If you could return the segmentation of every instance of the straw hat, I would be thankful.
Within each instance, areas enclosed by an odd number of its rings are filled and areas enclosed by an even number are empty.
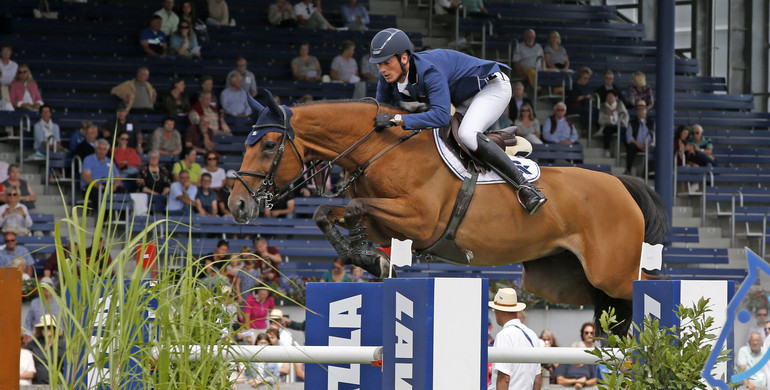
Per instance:
[[[525,303],[518,302],[516,291],[512,288],[503,288],[498,290],[493,301],[488,303],[490,308],[506,312],[518,312],[523,310],[527,307]]]
[[[272,320],[282,319],[283,317],[283,312],[279,309],[272,309],[269,315],[269,319]]]
[[[635,102],[635,107],[642,107],[646,108],[647,106],[645,100],[641,99],[639,100],[637,100],[636,104]]]
[[[49,314],[47,314],[42,316],[39,323],[35,325],[36,328],[43,327],[56,327],[56,318]]]

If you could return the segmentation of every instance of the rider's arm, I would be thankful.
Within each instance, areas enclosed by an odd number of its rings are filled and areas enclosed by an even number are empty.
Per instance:
[[[427,87],[427,92],[430,103],[430,110],[422,113],[403,115],[404,129],[419,129],[448,126],[451,116],[450,110],[451,100],[448,83],[445,77],[439,72],[434,70],[430,70],[424,73],[424,82]]]

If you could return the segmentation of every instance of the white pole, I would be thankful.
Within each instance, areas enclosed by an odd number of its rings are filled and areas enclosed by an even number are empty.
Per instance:
[[[260,346],[239,345],[229,347],[228,355],[231,360],[262,362],[286,362],[332,364],[368,364],[382,359],[382,347],[376,346],[293,346],[289,347],[279,346]],[[514,348],[488,347],[488,361],[494,363],[548,363],[571,364],[596,364],[597,357],[586,353],[592,349],[563,347],[541,348]],[[197,345],[190,345],[190,360],[199,359],[201,347]],[[617,358],[621,357],[619,349],[605,349]],[[171,359],[174,360],[180,347],[175,347],[171,352]],[[153,351],[153,356],[157,358],[159,352],[157,348]]]

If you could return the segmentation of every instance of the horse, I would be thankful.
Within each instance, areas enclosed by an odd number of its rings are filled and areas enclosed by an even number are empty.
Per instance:
[[[397,126],[377,132],[373,128],[374,117],[378,112],[405,113],[397,108],[381,106],[369,101],[315,102],[290,108],[276,104],[268,93],[266,107],[251,99],[250,103],[258,118],[245,143],[245,155],[228,203],[236,223],[246,223],[258,216],[259,205],[269,206],[274,196],[284,196],[292,183],[303,174],[303,161],[328,161],[342,167],[348,175],[347,191],[351,198],[347,206],[320,206],[313,215],[316,223],[344,260],[363,267],[377,277],[387,275],[389,260],[383,252],[367,247],[367,240],[384,247],[390,246],[391,238],[412,240],[416,251],[431,247],[442,235],[450,219],[462,182],[446,166],[436,151],[433,131],[407,131]],[[519,204],[514,188],[507,183],[478,185],[454,238],[454,244],[468,256],[470,265],[490,266],[523,263],[523,288],[553,302],[577,305],[594,304],[596,317],[613,305],[623,325],[615,330],[624,335],[631,318],[632,281],[639,279],[642,243],[661,244],[668,222],[659,197],[651,188],[637,178],[612,175],[576,167],[542,167],[541,176],[535,183],[550,200],[534,215],[529,215]],[[641,273],[641,280],[655,280],[660,278],[645,271]],[[348,228],[350,237],[344,237],[336,226]]]

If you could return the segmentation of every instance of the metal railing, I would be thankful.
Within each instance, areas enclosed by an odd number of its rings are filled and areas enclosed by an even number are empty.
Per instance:
[[[25,131],[31,132],[32,130],[31,121],[29,115],[25,114],[20,117],[19,134],[19,166],[20,172],[23,172],[24,156],[24,135]]]

